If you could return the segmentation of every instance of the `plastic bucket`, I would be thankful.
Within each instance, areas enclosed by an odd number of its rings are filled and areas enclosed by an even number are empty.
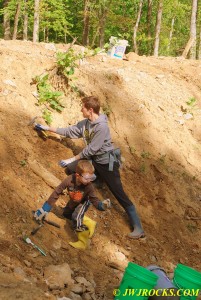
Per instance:
[[[155,291],[156,291],[154,295],[150,297],[149,296],[149,300],[179,300],[180,297],[177,294],[178,289],[176,287],[171,281],[168,277],[166,273],[163,269],[158,266],[152,265],[151,265],[146,268],[158,276],[158,280],[156,285],[154,287]]]
[[[122,59],[124,55],[126,48],[128,45],[128,41],[126,40],[119,40],[118,38],[111,36],[109,41],[110,41],[109,49],[108,50],[107,54],[112,57],[115,58]]]
[[[175,270],[177,269],[178,271],[178,269],[184,272],[189,274],[190,275],[191,275],[196,278],[201,279],[201,272],[198,271],[192,268],[182,264],[179,264],[177,265]]]
[[[154,274],[145,268],[138,265],[130,262],[125,270],[124,275],[119,288],[118,290],[118,294],[115,296],[115,300],[122,300],[135,299],[144,300],[148,299],[150,292],[156,284],[158,277],[156,274]]]
[[[177,287],[180,291],[180,296],[181,294],[180,300],[185,300],[189,299],[190,300],[194,300],[197,298],[199,290],[201,290],[201,272],[199,272],[194,269],[184,265],[180,264],[178,264],[176,268],[175,267],[173,282]]]

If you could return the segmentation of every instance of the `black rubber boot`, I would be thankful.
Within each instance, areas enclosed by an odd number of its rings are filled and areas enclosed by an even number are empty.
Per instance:
[[[128,233],[128,237],[133,239],[137,239],[144,238],[145,236],[144,230],[143,230],[140,219],[138,215],[134,205],[132,205],[126,208],[126,213],[127,213],[131,224],[134,229],[129,235]]]

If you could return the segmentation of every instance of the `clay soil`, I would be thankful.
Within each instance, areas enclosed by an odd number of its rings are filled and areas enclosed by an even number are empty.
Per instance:
[[[59,213],[67,200],[65,195],[61,196],[54,211],[50,214],[50,218],[60,224],[61,229],[46,225],[32,238],[30,232],[37,226],[32,216],[32,211],[40,207],[54,189],[50,181],[55,178],[59,181],[65,178],[64,171],[58,165],[59,160],[68,158],[79,152],[82,142],[77,140],[62,139],[51,133],[47,139],[41,138],[29,123],[37,115],[37,122],[44,122],[41,118],[41,106],[37,106],[36,85],[33,80],[35,76],[52,72],[55,66],[55,50],[64,51],[67,46],[63,45],[34,44],[30,42],[0,40],[0,175],[1,179],[0,218],[0,299],[57,299],[48,289],[43,277],[43,270],[47,265],[68,263],[75,274],[94,279],[96,286],[96,299],[113,299],[112,292],[119,284],[122,273],[129,260],[145,267],[150,264],[159,265],[171,274],[178,263],[182,263],[201,271],[201,233],[200,229],[201,219],[201,133],[200,129],[201,119],[201,61],[186,60],[181,58],[149,57],[140,57],[132,53],[128,54],[126,60],[117,60],[102,54],[81,61],[71,82],[75,86],[74,91],[57,76],[52,76],[52,83],[55,88],[65,90],[64,104],[65,108],[62,114],[53,112],[53,127],[65,127],[76,122],[82,118],[80,110],[80,94],[95,95],[100,98],[103,111],[108,114],[112,137],[115,145],[121,148],[123,159],[121,173],[124,189],[136,206],[141,218],[146,234],[146,240],[138,241],[128,240],[127,235],[131,229],[123,210],[105,187],[97,192],[101,199],[110,197],[112,204],[111,210],[101,213],[91,206],[87,214],[98,223],[95,234],[87,251],[80,251],[72,248],[67,241],[76,241],[76,236],[72,230],[69,223],[60,217]],[[43,256],[22,240],[25,235],[30,236],[34,242],[47,252],[47,257]],[[192,98],[196,99],[194,106],[186,104]]]

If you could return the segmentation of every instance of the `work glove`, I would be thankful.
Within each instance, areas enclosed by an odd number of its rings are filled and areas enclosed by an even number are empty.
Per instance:
[[[50,212],[50,211],[52,207],[52,206],[47,203],[49,202],[45,202],[42,207],[35,212],[34,217],[38,222],[39,219],[39,221],[43,219],[44,217],[44,220],[47,216],[48,212]]]
[[[110,199],[107,199],[103,200],[101,203],[101,200],[98,204],[98,209],[102,211],[104,211],[110,208],[111,208],[111,203]]]
[[[58,162],[60,163],[57,163],[62,167],[64,168],[68,166],[67,165],[75,161],[76,160],[75,157],[73,157],[66,160],[62,160]]]
[[[47,126],[40,124],[37,124],[33,127],[37,130],[40,131],[44,130],[42,131],[48,131],[49,130],[49,126]]]

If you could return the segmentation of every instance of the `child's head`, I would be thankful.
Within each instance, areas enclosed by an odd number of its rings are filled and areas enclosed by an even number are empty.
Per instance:
[[[94,168],[91,162],[87,160],[80,160],[77,165],[76,169],[76,173],[77,177],[81,183],[85,184],[89,184],[88,183],[95,180],[96,178],[95,174],[94,173]]]

